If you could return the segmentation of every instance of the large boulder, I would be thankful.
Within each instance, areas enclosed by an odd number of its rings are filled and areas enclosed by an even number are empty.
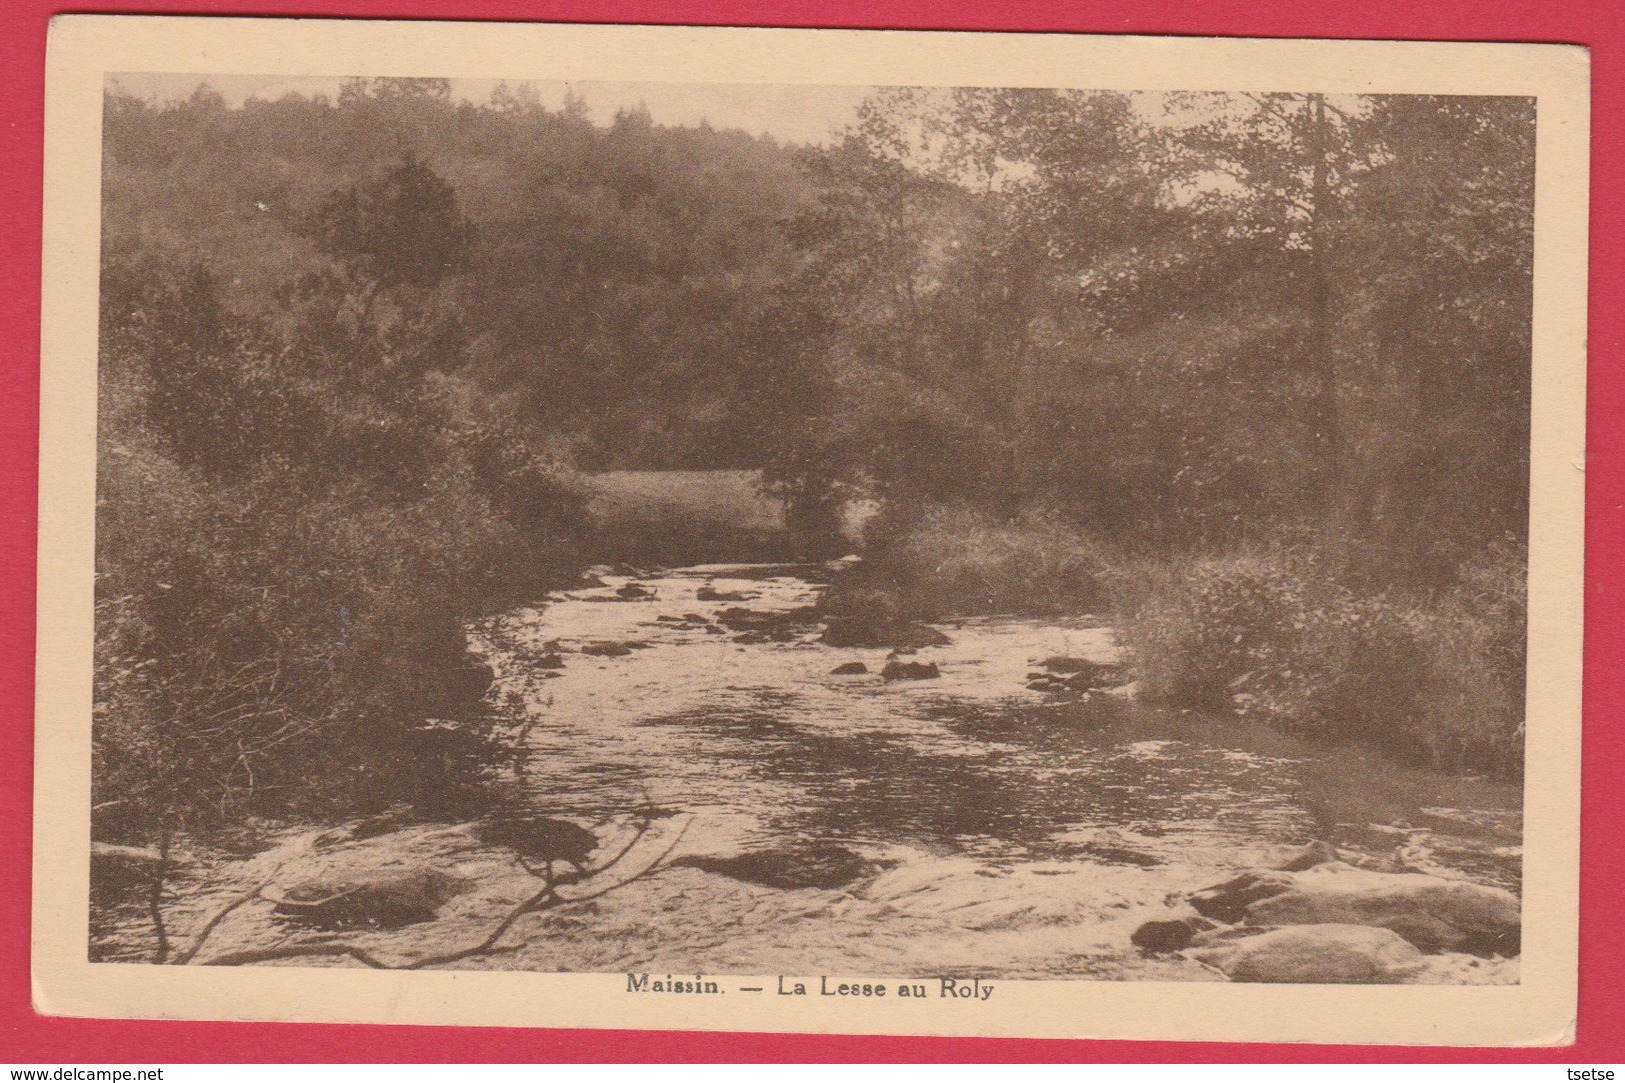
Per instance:
[[[1460,951],[1478,955],[1518,955],[1521,920],[1519,897],[1501,889],[1428,875],[1375,872],[1332,861],[1303,871],[1272,874],[1288,879],[1284,890],[1273,891],[1245,907],[1245,920],[1252,925],[1273,926],[1345,923],[1389,929],[1424,951]]]
[[[1227,924],[1243,923],[1261,927],[1320,924],[1354,924],[1390,929],[1424,951],[1458,951],[1481,955],[1517,955],[1521,921],[1519,898],[1506,890],[1428,875],[1370,871],[1330,859],[1311,847],[1284,869],[1252,871],[1192,894],[1188,901],[1200,915]]]
[[[1327,984],[1405,983],[1426,969],[1426,960],[1417,948],[1390,930],[1359,925],[1331,923],[1288,927],[1239,938],[1225,939],[1189,951],[1188,955],[1220,970],[1232,981],[1258,983]]]
[[[1294,882],[1292,873],[1276,870],[1255,870],[1240,875],[1230,880],[1192,893],[1187,900],[1200,916],[1225,924],[1234,924],[1247,919],[1250,907],[1261,901],[1284,893],[1292,889]]]
[[[741,880],[784,889],[817,888],[827,889],[841,887],[876,871],[876,864],[839,845],[820,843],[797,847],[754,851],[730,856],[693,855],[677,858],[670,864],[689,866]]]
[[[431,867],[386,867],[337,870],[313,876],[286,886],[269,886],[260,893],[274,904],[279,916],[305,921],[326,928],[397,928],[434,919],[440,907],[467,887],[460,878]]]

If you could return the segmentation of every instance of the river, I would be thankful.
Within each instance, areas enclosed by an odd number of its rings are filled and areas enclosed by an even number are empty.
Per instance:
[[[1520,790],[1515,784],[1409,768],[1364,748],[1303,741],[1237,717],[1161,710],[1113,694],[1033,691],[1028,678],[1055,655],[1112,663],[1118,652],[1105,618],[978,617],[936,625],[948,642],[908,656],[937,668],[930,679],[884,680],[887,650],[831,647],[811,607],[838,565],[710,565],[651,572],[602,568],[581,587],[475,625],[470,636],[497,672],[492,697],[527,742],[517,770],[487,796],[499,808],[570,820],[596,833],[599,865],[632,833],[629,811],[652,804],[662,811],[652,846],[687,824],[666,864],[594,900],[525,916],[508,931],[500,950],[457,960],[454,966],[541,971],[1216,980],[1217,972],[1184,957],[1142,955],[1128,938],[1143,921],[1169,915],[1167,900],[1279,858],[1284,849],[1316,839],[1336,844],[1346,860],[1389,871],[1419,870],[1520,891]],[[334,861],[365,860],[385,869],[430,865],[458,875],[466,888],[428,923],[349,934],[372,951],[404,961],[476,945],[537,884],[488,833],[495,812],[475,823],[398,822],[383,835],[346,843],[326,825],[273,825],[237,852],[199,847],[167,887],[166,919],[175,944],[212,928],[205,957],[323,939],[320,931],[280,919],[267,901],[237,905],[257,884],[294,882]],[[155,944],[144,902],[93,907],[93,958],[150,960]],[[1515,969],[1458,956],[1435,969],[1433,981],[1515,981]],[[847,870],[833,879],[796,877],[791,853],[840,853]],[[297,848],[322,833],[340,841],[326,856]],[[855,662],[867,673],[835,674]]]
[[[1242,719],[1160,710],[1112,696],[1030,691],[1026,678],[1044,658],[1061,655],[1112,663],[1117,651],[1105,619],[980,617],[938,625],[951,642],[910,656],[940,669],[932,680],[882,680],[887,651],[830,647],[809,613],[832,568],[788,565],[709,565],[646,573],[599,569],[599,582],[485,623],[475,636],[498,672],[497,692],[531,719],[528,761],[511,798],[550,815],[597,823],[644,801],[693,818],[670,867],[586,906],[546,916],[502,966],[562,970],[925,975],[946,972],[1024,977],[1211,979],[1212,973],[1182,959],[1146,959],[1128,947],[1127,935],[1172,893],[1198,888],[1310,839],[1324,839],[1377,867],[1410,868],[1520,889],[1520,791],[1515,784],[1408,768],[1363,748],[1304,742]],[[875,872],[839,888],[779,888],[706,869],[708,860],[833,843],[871,860]],[[841,676],[833,669],[862,661],[869,673]]]

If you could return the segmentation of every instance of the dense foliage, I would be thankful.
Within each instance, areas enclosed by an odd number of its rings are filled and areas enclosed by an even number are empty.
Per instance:
[[[487,398],[510,401],[517,414],[569,442],[578,461],[591,468],[760,466],[749,404],[778,366],[776,337],[757,330],[791,254],[781,226],[805,197],[807,183],[792,151],[736,131],[657,127],[643,111],[622,112],[606,126],[593,125],[577,102],[551,112],[524,88],[500,88],[485,107],[456,102],[439,80],[356,80],[334,100],[293,95],[231,108],[207,88],[185,101],[156,106],[113,92],[105,112],[106,238],[182,257],[205,257],[217,269],[227,303],[235,310],[281,316],[287,282],[313,273],[356,272],[388,286],[449,294],[440,280],[448,262],[460,267],[453,306],[469,377]],[[418,172],[388,179],[405,152]]]
[[[220,279],[196,255],[108,237],[103,266],[97,597],[97,666],[94,792],[98,835],[153,840],[180,829],[231,821],[249,811],[357,810],[401,799],[445,794],[493,760],[501,727],[479,707],[490,674],[466,653],[462,623],[512,599],[531,596],[574,568],[582,495],[536,427],[494,407],[462,377],[464,347],[453,298],[465,233],[453,190],[409,154],[369,179],[338,191],[311,210],[306,228],[332,264],[307,268],[282,285],[275,310],[233,311]]]
[[[830,455],[897,503],[960,501],[1012,515],[1036,506],[1057,509],[1117,545],[1158,552],[1198,552],[1308,531],[1349,569],[1386,587],[1397,573],[1421,588],[1448,587],[1461,560],[1525,526],[1534,111],[1527,99],[1407,98],[1337,100],[1305,95],[1137,97],[1040,91],[895,92],[874,107],[855,141],[824,156],[838,179],[819,188],[824,219],[838,219],[808,257],[831,266],[808,304],[830,299],[821,347],[829,383],[849,394],[821,408],[847,431]]]
[[[986,565],[1001,550],[1007,571],[977,570],[990,606],[1043,609],[1059,593],[1090,603],[1064,568],[1045,575],[1063,522],[1113,585],[1147,694],[1184,705],[1247,707],[1295,728],[1368,737],[1437,763],[1521,767],[1524,538],[1527,520],[1534,110],[1528,99],[899,90],[877,96],[847,143],[823,155],[807,262],[816,364],[797,379],[826,389],[811,432],[783,426],[777,448],[784,473],[882,496],[885,551],[864,573],[863,589],[918,594],[918,610],[953,590],[960,561],[940,541],[950,506]]]

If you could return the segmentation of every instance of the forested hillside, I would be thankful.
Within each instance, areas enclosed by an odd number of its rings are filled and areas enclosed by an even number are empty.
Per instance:
[[[110,92],[105,108],[98,801],[106,823],[181,809],[196,819],[275,799],[314,772],[371,771],[381,800],[451,763],[469,732],[413,728],[484,690],[463,650],[459,623],[568,579],[593,558],[576,470],[763,469],[809,554],[836,555],[836,522],[851,497],[880,500],[863,563],[825,597],[827,611],[886,623],[972,612],[1114,608],[1147,698],[1252,713],[1297,730],[1357,736],[1426,760],[1515,772],[1521,759],[1534,113],[1527,99],[1126,94],[1073,91],[877,91],[836,145],[797,148],[735,131],[657,125],[640,109],[597,123],[577,100],[550,111],[524,86],[470,104],[439,80],[355,80],[332,99],[295,95],[233,107],[207,89],[168,105]]]
[[[231,108],[206,88],[185,102],[158,107],[113,94],[106,112],[105,236],[114,258],[129,245],[214,266],[232,307],[257,314],[281,312],[290,286],[331,268],[337,252],[324,242],[316,217],[323,205],[385,174],[410,154],[450,186],[470,229],[468,250],[439,302],[456,313],[462,371],[573,446],[583,464],[596,467],[755,465],[756,454],[730,421],[751,389],[740,373],[772,362],[759,354],[772,338],[751,333],[789,258],[781,225],[806,199],[807,186],[794,152],[739,132],[654,127],[646,112],[624,112],[596,127],[576,102],[550,113],[530,94],[500,88],[485,107],[453,102],[444,80],[397,80],[350,83],[334,101],[293,96]],[[370,228],[398,247],[439,228],[427,208],[360,208]],[[383,251],[376,266],[386,268],[399,251]]]

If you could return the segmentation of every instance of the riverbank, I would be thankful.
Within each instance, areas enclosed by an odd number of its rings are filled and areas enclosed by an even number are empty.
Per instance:
[[[1293,733],[1371,745],[1402,761],[1518,778],[1522,773],[1526,564],[1522,550],[1506,544],[1465,562],[1451,586],[1426,594],[1398,595],[1332,569],[1325,555],[1309,547],[1260,547],[1207,556],[1126,554],[1094,541],[1056,518],[1029,514],[1003,522],[964,509],[938,508],[894,520],[882,514],[867,540],[864,560],[839,576],[819,603],[823,616],[874,641],[905,645],[910,625],[952,615],[1110,612],[1124,655],[1123,663],[1143,699],[1170,707],[1249,716]]]

